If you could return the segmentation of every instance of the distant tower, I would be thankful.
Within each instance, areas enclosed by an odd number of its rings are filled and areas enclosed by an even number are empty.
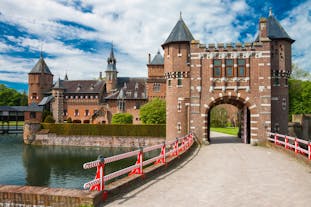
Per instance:
[[[288,107],[289,103],[288,86],[288,79],[291,73],[291,67],[292,63],[291,58],[291,44],[294,42],[273,15],[270,8],[269,17],[260,19],[259,30],[260,32],[259,39],[268,50],[270,50],[271,57],[270,61],[271,69],[271,98],[272,96],[271,105],[271,130],[277,132],[284,134],[287,134],[288,118]]]
[[[64,103],[64,89],[62,85],[62,80],[61,82],[60,77],[57,82],[55,84],[52,89],[52,94],[54,98],[54,100],[52,104],[52,109],[53,117],[56,123],[62,123],[64,120],[63,121]]]
[[[112,45],[110,53],[110,55],[107,60],[107,68],[105,72],[106,74],[106,87],[108,94],[111,90],[116,89],[117,81],[117,74],[118,72],[116,68],[116,60],[114,56],[113,45]]]
[[[36,64],[28,74],[28,88],[29,86],[28,93],[28,104],[35,103],[39,104],[38,103],[42,100],[46,93],[50,91],[53,85],[53,75],[49,69],[43,58],[42,54],[41,52],[40,58]]]
[[[175,139],[176,137],[180,137],[186,134],[189,129],[187,128],[189,127],[187,122],[188,118],[187,105],[186,103],[189,103],[190,93],[190,67],[189,63],[190,47],[190,42],[194,39],[191,33],[180,15],[180,18],[167,39],[163,44],[162,47],[164,51],[164,69],[165,77],[167,81],[166,88],[166,105],[167,109],[166,122],[170,124],[171,127],[166,127],[166,135],[167,139]]]

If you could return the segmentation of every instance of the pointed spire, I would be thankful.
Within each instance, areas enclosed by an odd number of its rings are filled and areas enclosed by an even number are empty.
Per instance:
[[[54,86],[53,89],[62,89],[63,88],[62,85],[60,77],[59,77]]]
[[[177,42],[189,42],[193,40],[194,40],[194,38],[191,33],[187,26],[183,20],[182,18],[182,14],[180,12],[180,18],[174,27],[169,36],[162,46],[162,47],[167,44]]]
[[[64,80],[68,81],[66,80],[70,80],[68,78],[67,71],[64,78]]]
[[[113,42],[111,45],[111,49],[109,57],[108,56],[107,61],[108,65],[107,63],[107,70],[105,71],[112,71],[116,70],[116,59],[114,55],[114,53]]]
[[[155,55],[150,64],[151,65],[163,65],[164,63],[164,59],[159,50],[158,51],[156,55]]]
[[[272,13],[272,7],[270,7],[269,10],[269,16],[270,16],[274,15]]]
[[[289,36],[285,30],[272,14],[272,11],[271,11],[267,20],[267,35],[271,40],[278,39],[284,39],[289,40],[292,44],[295,41]]]
[[[180,10],[180,19],[182,19],[182,12]]]
[[[49,69],[49,68],[46,63],[43,57],[42,52],[40,54],[40,58],[30,72],[30,75],[32,72],[32,74],[36,73],[36,74],[40,73],[49,74],[53,75]]]

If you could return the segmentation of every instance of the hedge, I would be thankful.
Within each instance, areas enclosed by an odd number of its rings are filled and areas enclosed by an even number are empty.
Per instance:
[[[55,133],[58,135],[76,135],[111,136],[136,136],[159,137],[166,137],[166,125],[163,124],[159,125],[148,125],[118,124],[105,125],[93,124],[75,124],[69,123],[61,124],[41,123],[43,129],[48,129],[50,133]]]

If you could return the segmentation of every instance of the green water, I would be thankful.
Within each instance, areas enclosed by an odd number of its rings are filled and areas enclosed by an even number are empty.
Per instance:
[[[133,150],[128,148],[111,148],[89,147],[45,146],[32,146],[23,144],[21,135],[0,135],[0,184],[20,185],[43,186],[67,188],[75,188],[82,189],[84,183],[94,179],[96,168],[85,170],[82,167],[83,163],[96,160],[97,156],[101,154],[105,157]],[[136,157],[131,158],[108,164],[105,168],[105,173],[112,172],[135,163]],[[155,156],[150,154],[145,157]]]

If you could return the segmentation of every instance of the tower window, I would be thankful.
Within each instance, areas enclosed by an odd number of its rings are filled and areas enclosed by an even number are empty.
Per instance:
[[[182,86],[182,74],[183,73],[179,72],[177,74],[177,86]]]
[[[228,59],[225,61],[226,71],[226,77],[233,77],[233,60],[232,59]]]
[[[182,106],[181,101],[178,101],[178,102],[177,108],[178,112],[182,112],[181,111]]]
[[[171,79],[168,79],[168,86],[171,87]]]
[[[154,83],[153,86],[153,92],[159,92],[160,90],[160,83]]]
[[[276,69],[273,73],[273,86],[280,86],[280,82],[279,71],[277,70]]]
[[[287,102],[286,98],[282,98],[282,110],[285,111],[287,107]]]
[[[74,116],[79,116],[79,110],[77,109],[75,109]]]
[[[37,99],[37,93],[32,93],[31,99]]]
[[[89,116],[89,110],[87,108],[85,111],[85,116]]]
[[[122,98],[122,100],[118,100],[118,110],[122,112],[126,111],[125,110],[125,102]]]
[[[179,121],[177,124],[177,132],[180,133],[181,133],[181,123]]]
[[[213,66],[213,76],[216,77],[221,77],[221,60],[217,60],[219,59],[213,61],[214,68]]]
[[[246,66],[245,62],[246,63],[245,59],[238,59],[238,77],[245,77],[245,70]]]

